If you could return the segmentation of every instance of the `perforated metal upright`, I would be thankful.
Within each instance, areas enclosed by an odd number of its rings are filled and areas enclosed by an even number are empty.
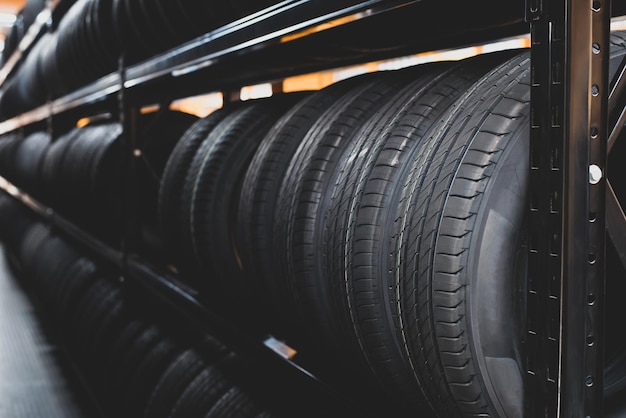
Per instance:
[[[532,80],[531,101],[531,154],[530,163],[528,308],[527,351],[528,371],[526,415],[530,417],[602,417],[605,279],[605,210],[608,121],[607,111],[609,92],[608,67],[611,0],[528,0],[527,17],[531,27]]]

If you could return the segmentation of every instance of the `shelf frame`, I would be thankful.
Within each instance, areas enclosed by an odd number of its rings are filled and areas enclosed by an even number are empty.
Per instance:
[[[161,54],[138,63],[123,66],[124,78],[120,84],[121,73],[120,69],[61,97],[9,119],[0,122],[0,135],[86,105],[91,105],[103,102],[118,94],[122,88],[128,91],[162,80],[173,80],[190,76],[233,57],[252,53],[273,45],[288,43],[299,39],[362,20],[369,19],[388,12],[415,4],[422,0],[343,0],[332,2],[317,2],[309,0],[287,0],[226,25]],[[1,71],[9,72],[13,70],[13,65],[7,65]],[[0,79],[0,88],[5,79]],[[50,0],[57,2],[62,0]]]
[[[590,3],[573,0],[527,0],[527,20],[530,26],[532,71],[529,230],[528,330],[525,341],[528,367],[526,416],[565,417],[583,415],[590,418],[602,416],[602,378],[604,363],[605,255],[607,231],[626,266],[626,216],[607,178],[607,156],[621,135],[626,117],[626,66],[622,63],[615,80],[608,80],[608,60],[611,0],[596,0]],[[134,145],[133,118],[140,104],[134,89],[164,79],[174,79],[198,72],[223,59],[341,25],[348,21],[364,19],[412,4],[419,0],[398,1],[372,0],[361,2],[341,2],[342,7],[330,6],[314,18],[302,19],[313,3],[303,0],[289,0],[226,26],[159,56],[127,67],[121,61],[119,70],[63,97],[0,123],[0,135],[89,105],[98,104],[117,96],[117,110],[124,126],[125,169],[132,173]],[[132,239],[119,250],[103,244],[1,178],[0,187],[95,254],[118,266],[125,276],[174,307],[210,323],[251,352],[265,356],[267,347],[241,333],[205,306],[170,274],[156,269],[132,254]],[[289,360],[286,365],[299,376],[315,377]],[[261,23],[272,28],[261,35],[254,34]],[[19,60],[17,54],[12,63],[1,70],[9,73]],[[282,29],[271,24],[282,18]],[[127,236],[133,236],[129,222]]]
[[[527,416],[584,416],[589,418],[602,416],[603,404],[605,277],[607,158],[609,91],[608,69],[611,1],[605,0],[588,3],[572,0],[528,0],[527,5],[527,18],[531,26],[531,129],[529,222],[528,333],[526,337],[527,361]],[[617,82],[613,89],[620,89],[622,84]]]

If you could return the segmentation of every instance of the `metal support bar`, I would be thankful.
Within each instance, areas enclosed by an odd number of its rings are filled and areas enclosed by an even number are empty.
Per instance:
[[[562,38],[554,39],[552,25],[539,15],[533,15],[531,22],[531,64],[532,68],[531,101],[529,235],[529,258],[527,308],[528,312],[526,344],[527,362],[526,403],[526,417],[556,416],[558,387],[558,355],[559,351],[558,326],[560,320],[559,293],[561,275],[560,264],[561,214],[560,210],[562,194],[561,185],[562,144],[552,139],[551,129],[553,111],[562,109],[554,104],[555,97],[562,96],[561,84],[554,81],[561,79],[562,74],[552,74],[549,69],[554,56],[562,53]],[[542,4],[529,4],[529,11],[536,13],[542,12]],[[560,128],[559,124],[552,129]]]
[[[124,260],[128,259],[129,253],[136,249],[139,234],[137,218],[138,214],[137,191],[136,160],[141,157],[141,152],[137,147],[137,138],[136,128],[139,109],[131,104],[124,87],[126,79],[126,69],[123,54],[119,61],[119,73],[120,87],[118,93],[118,101],[120,121],[122,127],[120,165],[122,171],[120,189],[122,200],[122,217],[124,224],[122,240],[120,247]]]
[[[570,0],[571,12],[568,38],[570,42],[568,49],[571,56],[569,93],[566,97],[569,111],[566,136],[566,143],[570,148],[570,162],[576,154],[579,159],[570,165],[569,182],[569,194],[578,196],[567,203],[566,209],[570,215],[566,229],[567,247],[564,253],[568,255],[569,269],[565,270],[564,280],[568,287],[573,278],[574,284],[564,309],[564,318],[569,321],[563,325],[564,331],[575,334],[564,341],[562,381],[581,387],[584,398],[582,410],[577,410],[576,389],[569,389],[563,384],[564,397],[561,410],[564,416],[583,413],[584,417],[601,417],[603,412],[603,389],[605,333],[604,320],[605,303],[606,225],[605,219],[608,123],[610,35],[611,0],[595,0],[589,3]],[[586,49],[580,47],[579,28],[588,25],[588,32],[583,32],[582,38],[587,40]],[[583,375],[574,373],[571,377],[570,370],[578,364]],[[580,312],[579,317],[573,317],[573,311]],[[586,246],[580,242],[586,236]],[[579,296],[580,289],[584,295]]]
[[[531,25],[531,62],[532,66],[530,168],[529,250],[527,364],[528,368],[527,393],[527,417],[573,416],[594,417],[602,414],[603,336],[605,229],[605,182],[607,143],[608,72],[610,13],[610,0],[587,2],[568,0],[545,1],[529,0],[527,4],[527,18]]]

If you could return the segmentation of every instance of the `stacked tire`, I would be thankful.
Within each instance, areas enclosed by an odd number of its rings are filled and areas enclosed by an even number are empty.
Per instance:
[[[123,232],[124,201],[122,176],[122,125],[116,121],[94,119],[91,123],[78,127],[74,127],[52,139],[46,131],[38,130],[25,134],[12,133],[3,135],[0,141],[0,174],[19,188],[94,235],[108,242],[116,242]],[[138,140],[136,145],[139,152],[135,166],[135,179],[136,193],[132,196],[137,202],[138,217],[145,239],[160,247],[157,235],[157,205],[160,180],[168,157],[181,135],[197,118],[189,113],[165,110],[141,115],[137,125]]]
[[[9,118],[42,105],[48,101],[56,99],[115,71],[122,56],[126,65],[137,63],[217,29],[274,4],[273,0],[253,1],[240,0],[210,4],[189,0],[174,2],[160,0],[148,1],[104,0],[76,0],[65,12],[54,30],[45,33],[35,43],[22,62],[4,85],[0,98],[0,117]],[[24,31],[22,27],[28,24],[26,17],[34,19],[35,6],[44,5],[43,1],[31,0],[23,12],[24,19],[19,19],[14,28],[17,33],[10,36],[6,53],[12,50],[13,42],[19,41]]]
[[[27,0],[17,14],[16,19],[5,39],[4,43],[4,47],[0,56],[0,66],[6,64],[17,49],[20,43],[28,31],[30,27],[35,21],[38,15],[45,7],[45,0]]]
[[[233,137],[229,129],[244,107],[226,108],[204,119],[184,135],[167,168],[180,186],[161,184],[161,222],[184,276],[187,272],[204,292],[230,295],[228,305],[250,313],[264,312],[268,327],[304,353],[313,353],[320,367],[338,367],[371,382],[395,404],[415,413],[431,410],[436,416],[523,416],[525,367],[522,346],[525,317],[523,303],[526,255],[524,236],[527,190],[530,84],[530,52],[515,50],[482,55],[455,62],[434,63],[397,71],[365,74],[305,95],[292,104],[261,138],[250,139],[253,157],[247,147],[237,160],[220,150],[221,138]],[[626,52],[623,32],[612,33],[612,61],[617,64]],[[236,171],[198,170],[198,159],[209,168],[214,160]],[[192,190],[191,199],[172,192],[179,189]],[[192,194],[205,187],[212,191],[202,197]],[[244,134],[229,139],[229,143],[249,138]],[[276,104],[269,100],[258,104],[270,109]],[[247,167],[240,183],[236,181],[243,165]],[[213,210],[227,203],[229,210]]]
[[[44,313],[57,341],[69,356],[107,416],[156,418],[161,417],[242,417],[283,417],[283,407],[257,395],[264,389],[254,389],[260,380],[249,362],[213,336],[192,332],[193,327],[181,327],[179,323],[157,311],[118,281],[115,271],[100,264],[82,253],[47,225],[39,221],[23,206],[3,192],[0,196],[0,217],[11,216],[11,223],[1,223],[0,238],[4,250],[11,254],[24,285],[35,296],[35,305]]]
[[[129,63],[135,63],[154,55],[158,54],[252,14],[279,1],[272,0],[255,1],[245,0],[237,0],[209,3],[190,0],[171,2],[164,0],[143,1],[113,0],[113,13],[118,30],[116,34],[119,41],[125,48],[125,56]]]

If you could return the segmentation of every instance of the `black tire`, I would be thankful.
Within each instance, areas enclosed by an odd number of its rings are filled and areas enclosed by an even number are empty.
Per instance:
[[[17,256],[19,255],[20,247],[28,230],[39,220],[36,215],[13,197],[2,191],[0,194],[0,219],[10,219],[10,222],[0,222],[0,241],[2,241],[4,248]]]
[[[81,300],[82,296],[87,290],[97,279],[99,271],[95,263],[84,257],[78,257],[68,269],[64,277],[61,278],[54,296],[55,306],[56,325],[60,332],[64,341],[67,341],[67,332],[71,332],[71,328],[69,325],[74,315],[77,303]]]
[[[23,139],[21,135],[15,133],[3,134],[0,143],[0,175],[7,180],[12,181],[15,179],[15,169],[14,164],[16,151],[19,146],[21,140]]]
[[[398,263],[395,272],[400,278],[397,303],[402,307],[402,320],[415,326],[407,328],[407,339],[414,361],[418,352],[429,353],[427,371],[423,371],[422,381],[440,394],[441,402],[434,407],[441,416],[484,414],[495,416],[523,416],[523,372],[520,359],[521,324],[517,298],[521,277],[515,272],[517,255],[522,252],[520,236],[526,198],[525,182],[528,163],[528,105],[530,90],[525,79],[529,74],[529,58],[524,52],[495,70],[469,90],[446,119],[446,125],[433,131],[427,152],[422,152],[408,170],[399,197],[396,216],[401,220],[387,233],[398,238],[391,239],[390,248]],[[483,254],[501,254],[496,258]]]
[[[291,162],[280,188],[274,225],[275,253],[277,257],[273,264],[280,268],[277,275],[288,295],[283,297],[278,308],[284,317],[293,319],[288,332],[296,342],[296,348],[304,342],[306,349],[319,353],[320,358],[332,353],[330,358],[342,358],[343,366],[362,372],[366,369],[358,355],[358,342],[353,339],[350,328],[344,328],[345,323],[335,316],[344,312],[338,293],[326,282],[322,264],[314,264],[318,254],[320,234],[316,234],[319,223],[323,222],[327,208],[323,200],[337,185],[333,173],[341,168],[341,155],[354,145],[353,135],[365,121],[377,113],[384,103],[402,89],[412,75],[405,72],[403,76],[396,74],[372,73],[361,76],[350,90],[326,110],[307,133]]]
[[[79,134],[78,130],[71,130],[52,140],[50,146],[48,146],[45,154],[41,161],[41,174],[43,181],[43,188],[44,192],[42,196],[43,202],[53,207],[63,206],[64,202],[59,198],[59,194],[62,193],[62,186],[58,179],[58,174],[62,166],[64,155],[69,146],[75,141]]]
[[[159,379],[177,355],[183,351],[182,344],[172,338],[168,335],[161,335],[155,342],[135,366],[129,370],[124,371],[127,372],[124,387],[124,395],[121,399],[123,407],[121,416],[130,417],[142,416],[151,394],[158,383]]]
[[[97,138],[98,145],[88,172],[91,194],[86,200],[90,205],[86,210],[90,216],[87,224],[90,230],[107,242],[114,242],[119,239],[123,230],[123,208],[121,186],[122,170],[120,164],[122,152],[121,140],[122,128],[119,123],[111,122],[106,122],[99,128]]]
[[[17,250],[17,256],[22,268],[24,278],[30,282],[33,280],[35,268],[37,264],[38,249],[42,246],[49,237],[51,233],[51,228],[42,222],[37,222],[29,226],[21,241]]]
[[[189,266],[194,262],[190,255],[193,250],[190,239],[183,231],[186,225],[181,223],[182,217],[181,212],[182,208],[181,193],[185,184],[185,178],[200,145],[218,124],[231,110],[222,108],[195,122],[181,137],[172,151],[165,166],[159,189],[158,213],[161,236],[166,246],[172,253],[173,261],[183,273],[181,277],[186,277],[185,266]]]
[[[92,210],[91,192],[90,172],[94,157],[100,147],[105,144],[99,140],[98,130],[103,128],[90,125],[75,129],[68,133],[73,139],[69,140],[57,166],[55,177],[57,196],[55,207],[58,211],[80,225],[84,227],[93,216]]]
[[[44,131],[37,131],[27,136],[20,142],[15,151],[14,157],[15,175],[14,184],[21,189],[37,199],[42,195],[42,188],[41,179],[39,175],[39,166],[51,141],[49,135]]]
[[[186,113],[166,109],[144,115],[139,118],[137,131],[138,141],[137,145],[141,152],[141,157],[137,162],[137,174],[139,210],[142,224],[146,226],[155,227],[158,223],[159,190],[163,179],[165,168],[169,158],[181,137],[198,119],[196,116]],[[179,188],[176,193],[181,193]]]
[[[91,368],[90,359],[90,349],[94,334],[106,316],[107,312],[115,307],[119,303],[120,295],[120,290],[112,286],[106,277],[100,277],[93,283],[81,297],[80,301],[77,303],[69,334],[70,337],[67,342],[69,350],[76,362],[82,370],[88,370]]]
[[[141,347],[140,341],[144,341],[151,342],[150,338],[154,336],[156,327],[152,325],[144,318],[140,317],[132,318],[118,330],[117,334],[111,338],[108,350],[103,354],[100,360],[104,368],[104,373],[101,383],[100,397],[103,401],[103,404],[108,405],[107,409],[114,415],[119,413],[122,407],[122,398],[123,394],[119,384],[123,380],[124,374],[128,371],[126,367],[134,367],[135,363],[141,360]],[[136,357],[127,362],[129,353],[133,350],[133,346],[136,351],[140,352]]]
[[[402,181],[403,168],[429,149],[428,133],[459,105],[458,101],[469,89],[495,66],[510,58],[513,52],[484,55],[455,64],[437,64],[411,72],[415,74],[400,93],[389,100],[377,115],[366,122],[354,138],[351,153],[342,155],[340,170],[335,176],[338,185],[330,196],[323,199],[329,208],[326,218],[319,222],[316,231],[321,235],[319,255],[315,264],[326,264],[325,279],[347,304],[336,317],[347,322],[343,327],[353,330],[369,367],[386,390],[396,403],[408,400],[404,410],[424,411],[429,408],[424,400],[437,401],[437,393],[420,382],[420,370],[427,361],[420,350],[414,350],[420,361],[412,361],[406,342],[406,328],[410,326],[399,320],[402,310],[395,298],[398,288],[392,266],[397,260],[390,258],[392,252],[388,244],[393,239],[386,234],[394,228],[397,218],[393,209],[398,205],[394,191]]]
[[[59,51],[58,61],[63,67],[61,72],[65,77],[66,83],[70,91],[86,84],[93,79],[93,75],[87,67],[84,59],[85,55],[80,51],[84,40],[79,32],[83,23],[86,9],[89,0],[76,0],[70,7],[63,16],[59,23],[58,29],[59,37]]]
[[[125,14],[124,18],[128,22],[127,25],[128,30],[127,34],[133,38],[126,38],[124,42],[130,42],[142,47],[133,49],[132,52],[137,56],[129,56],[132,62],[148,58],[162,51],[158,38],[152,38],[149,29],[150,24],[140,9],[141,7],[140,1],[122,0],[124,4],[123,10]]]
[[[394,257],[399,260],[398,276],[411,279],[401,280],[398,303],[403,308],[403,321],[417,325],[408,331],[409,348],[436,355],[428,357],[427,364],[434,365],[422,380],[431,383],[443,401],[436,409],[442,416],[467,416],[482,415],[515,417],[524,415],[523,385],[525,373],[521,343],[525,318],[520,294],[524,294],[526,253],[524,242],[524,223],[526,218],[530,95],[530,53],[522,51],[471,88],[448,116],[446,128],[429,133],[431,149],[423,153],[407,168],[406,181],[399,190],[397,209],[391,218],[399,219],[387,234]],[[626,51],[623,35],[612,34],[612,58],[619,61]]]
[[[66,272],[79,256],[77,250],[70,246],[59,236],[51,233],[37,249],[36,259],[32,268],[34,290],[39,296],[40,301],[52,312],[56,309],[54,297],[59,287],[60,283],[65,276]]]
[[[336,101],[361,81],[359,76],[334,84],[318,92],[312,93],[294,106],[270,129],[254,154],[244,178],[241,190],[236,227],[237,249],[241,260],[246,287],[254,291],[264,311],[271,316],[269,320],[276,327],[285,320],[280,308],[288,296],[284,289],[285,285],[276,279],[278,267],[274,264],[276,257],[273,250],[273,226],[274,216],[278,209],[277,202],[280,189],[280,179],[285,178],[290,162],[308,131],[321,115]]]
[[[40,68],[45,69],[43,72],[43,82],[49,99],[56,99],[67,93],[68,91],[64,77],[60,70],[61,66],[56,53],[59,42],[59,37],[58,32],[52,32],[48,34],[50,38],[47,48],[46,46],[42,52],[39,62]]]
[[[182,352],[173,360],[160,378],[151,394],[146,406],[143,416],[147,418],[170,418],[177,400],[182,394],[186,388],[202,371],[207,365],[201,355],[191,348]]]
[[[104,309],[102,314],[94,325],[88,337],[87,344],[85,351],[86,357],[84,373],[92,383],[92,387],[95,393],[103,393],[105,388],[105,377],[107,372],[105,359],[107,354],[111,348],[116,337],[133,318],[132,311],[124,297],[123,289],[119,289],[115,297]]]
[[[206,415],[205,418],[253,418],[260,412],[260,408],[255,403],[241,387],[236,385],[231,388],[223,395],[219,399]]]
[[[187,174],[186,183],[183,193],[183,217],[189,216],[188,224],[183,224],[190,232],[193,250],[200,273],[204,277],[200,284],[206,295],[210,295],[209,291],[215,290],[219,302],[224,302],[223,296],[241,302],[242,297],[254,303],[254,296],[245,288],[234,238],[237,210],[241,183],[249,162],[265,134],[284,113],[303,96],[299,94],[276,95],[269,99],[253,101],[240,107],[223,120],[208,136],[198,150]]]
[[[113,17],[113,4],[114,0],[96,0],[97,6],[93,11],[94,15],[97,44],[100,47],[96,51],[103,54],[108,65],[106,68],[115,69],[118,63],[118,59],[121,53],[121,46],[117,41]]]
[[[134,334],[132,339],[129,334],[130,343],[127,344],[125,339],[122,347],[126,347],[124,351],[120,350],[118,356],[111,356],[111,365],[110,372],[106,381],[107,386],[106,393],[110,395],[114,405],[121,409],[125,406],[126,391],[130,378],[136,370],[139,364],[147,355],[150,351],[163,337],[163,333],[160,327],[146,320],[145,325],[141,326],[141,330],[138,334]],[[124,334],[131,333],[132,328],[125,328]],[[120,336],[117,341],[122,341]]]
[[[236,357],[233,354],[223,359],[204,368],[189,384],[181,394],[172,408],[170,418],[204,418],[208,412],[223,395],[234,386],[231,380],[226,377],[223,370],[225,363],[234,361]]]

